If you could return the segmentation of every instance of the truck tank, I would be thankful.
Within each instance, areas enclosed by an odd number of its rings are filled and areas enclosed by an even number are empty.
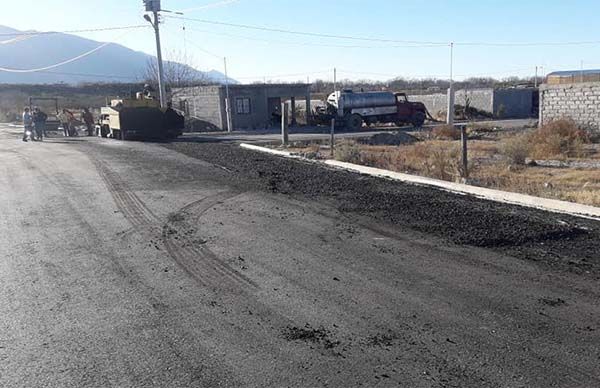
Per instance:
[[[328,98],[327,102],[337,108],[338,108],[340,99],[342,100],[342,106],[346,109],[367,108],[371,107],[396,106],[396,96],[390,92],[362,92],[358,93],[350,92],[337,92],[331,94]]]

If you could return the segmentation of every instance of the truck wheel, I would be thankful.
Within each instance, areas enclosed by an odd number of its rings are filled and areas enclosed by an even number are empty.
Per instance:
[[[422,127],[424,123],[426,118],[425,113],[421,112],[417,112],[412,116],[411,120],[411,124],[416,128],[420,128]]]
[[[100,127],[100,136],[103,138],[107,138],[110,132],[110,128],[106,125],[104,125]]]
[[[362,127],[363,121],[362,117],[358,114],[352,114],[347,120],[347,126],[349,130],[353,131],[357,131]]]

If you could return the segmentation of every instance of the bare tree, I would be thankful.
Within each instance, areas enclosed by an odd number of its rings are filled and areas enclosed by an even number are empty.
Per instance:
[[[206,74],[196,69],[193,65],[193,58],[179,51],[172,51],[169,56],[169,60],[163,62],[164,70],[164,77],[167,91],[170,92],[172,97],[176,95],[176,89],[184,87],[193,86],[206,85],[211,83]],[[152,58],[147,61],[144,76],[145,81],[157,89],[158,89],[158,66],[156,58]]]

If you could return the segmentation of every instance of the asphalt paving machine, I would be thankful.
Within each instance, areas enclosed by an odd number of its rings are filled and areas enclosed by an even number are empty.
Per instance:
[[[111,100],[107,107],[102,107],[97,128],[98,136],[123,140],[157,140],[174,139],[181,135],[185,126],[185,121],[182,115],[170,107],[162,109],[158,100],[146,97],[143,93],[137,93],[135,98]]]

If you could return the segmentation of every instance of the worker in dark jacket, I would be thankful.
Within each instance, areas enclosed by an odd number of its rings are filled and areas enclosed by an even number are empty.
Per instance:
[[[87,132],[88,136],[93,136],[94,134],[94,119],[93,115],[89,110],[88,108],[84,108],[82,116],[82,118],[87,128]]]
[[[42,111],[37,107],[35,106],[33,116],[33,122],[37,140],[43,141],[43,139],[46,135],[46,122],[48,117],[47,114]]]

